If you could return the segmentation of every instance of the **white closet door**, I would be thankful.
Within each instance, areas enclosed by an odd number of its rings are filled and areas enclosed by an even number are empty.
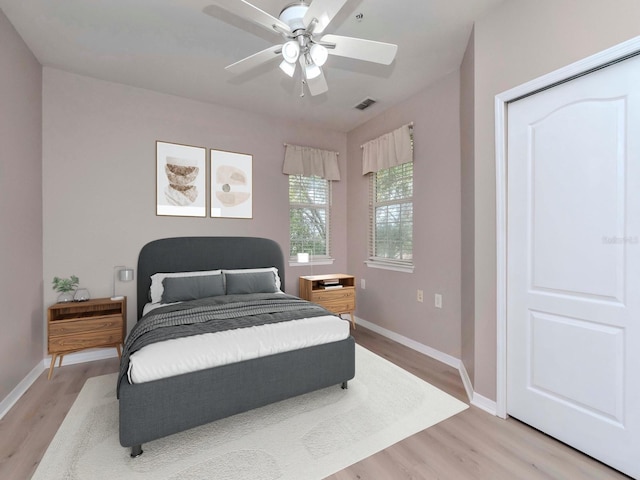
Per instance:
[[[508,108],[507,355],[507,413],[634,477],[640,478],[640,57],[635,57],[510,104]]]

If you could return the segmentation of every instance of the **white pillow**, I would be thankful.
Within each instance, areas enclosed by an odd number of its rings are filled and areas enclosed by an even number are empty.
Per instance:
[[[212,271],[195,271],[185,272],[163,273],[157,273],[151,276],[150,299],[151,303],[157,303],[161,302],[162,296],[164,291],[163,280],[168,277],[190,277],[195,276],[218,275],[222,274],[222,270],[214,270]]]
[[[242,269],[226,270],[222,270],[222,273],[247,273],[266,272],[270,271],[273,272],[275,279],[275,285],[278,290],[281,290],[281,282],[278,271],[277,267],[270,267],[266,268]]]

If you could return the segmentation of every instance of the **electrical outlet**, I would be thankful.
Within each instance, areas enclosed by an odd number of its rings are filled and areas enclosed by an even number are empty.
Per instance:
[[[361,281],[361,288],[362,290],[366,289],[366,283],[364,278],[362,278]]]
[[[436,309],[437,308],[442,308],[442,295],[440,294],[435,294],[434,299]]]
[[[417,292],[417,301],[421,303],[424,301],[424,295],[423,290],[418,289]]]

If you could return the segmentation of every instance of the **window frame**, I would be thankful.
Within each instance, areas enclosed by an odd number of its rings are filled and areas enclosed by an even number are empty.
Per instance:
[[[289,266],[296,266],[333,264],[334,260],[331,256],[331,213],[333,182],[318,176],[307,176],[299,174],[297,175],[289,175],[288,181],[289,201]],[[311,251],[305,253],[309,253],[309,262],[298,262],[297,255],[292,255],[292,248],[294,244],[292,237],[291,225],[291,213],[294,208],[325,209],[325,239],[326,253],[318,255]],[[291,195],[292,177],[297,178],[313,178],[326,182],[326,192],[327,204],[291,202]]]
[[[414,206],[415,173],[413,160],[384,170],[402,167],[407,164],[411,164],[411,196],[394,199],[377,201],[378,177],[379,172],[371,172],[369,175],[369,219],[368,260],[364,263],[369,267],[412,273],[414,270],[414,227],[415,223]],[[411,204],[411,259],[394,259],[376,255],[376,241],[377,219],[376,213],[378,208],[396,205],[403,205],[406,204]]]

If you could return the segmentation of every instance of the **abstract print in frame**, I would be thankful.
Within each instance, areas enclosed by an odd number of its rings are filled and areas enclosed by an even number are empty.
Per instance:
[[[202,147],[197,147],[158,141],[156,141],[156,215],[175,216],[206,217],[206,149]]]
[[[211,217],[238,218],[252,218],[252,155],[216,150],[211,150],[210,154],[211,170]]]

